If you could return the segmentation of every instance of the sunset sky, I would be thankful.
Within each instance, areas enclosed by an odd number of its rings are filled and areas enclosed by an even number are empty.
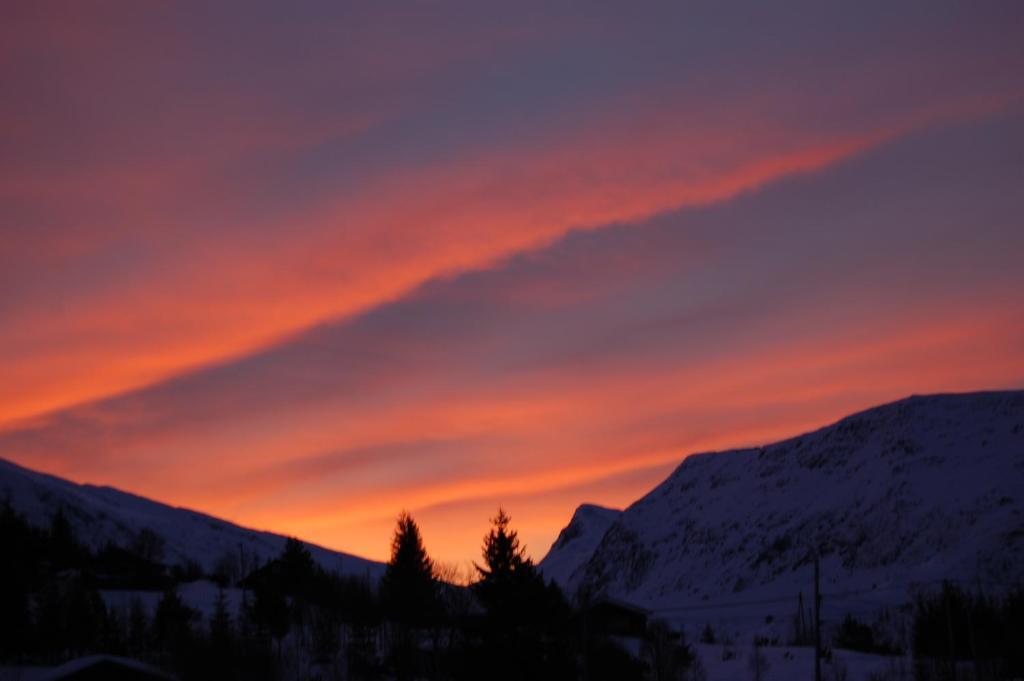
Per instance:
[[[908,394],[1024,386],[1024,2],[569,3],[215,3],[127,2],[4,3],[0,22],[0,457],[81,482],[104,484],[376,559],[386,559],[395,515],[404,507],[420,522],[429,552],[445,562],[475,559],[490,515],[502,503],[538,560],[580,502],[625,506],[662,479],[688,453],[771,441]]]

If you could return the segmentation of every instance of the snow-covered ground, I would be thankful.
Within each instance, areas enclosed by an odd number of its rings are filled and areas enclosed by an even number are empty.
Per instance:
[[[825,622],[835,624],[847,611],[867,620],[882,609],[907,602],[910,589],[933,587],[938,580],[951,579],[992,589],[1024,580],[1024,391],[914,397],[859,413],[817,431],[769,446],[689,456],[666,480],[615,518],[604,530],[591,523],[585,551],[582,542],[557,541],[540,565],[571,592],[584,583],[611,596],[650,608],[655,614],[693,629],[705,621],[741,634],[765,629],[784,640],[790,633],[800,593],[808,607],[813,586],[813,552],[820,550]]]
[[[826,681],[867,681],[872,675],[892,681],[908,681],[913,678],[910,662],[907,658],[875,655],[843,650],[833,650],[832,660],[822,661],[822,678]],[[752,645],[696,644],[694,647],[706,674],[707,681],[749,681],[755,678],[751,660],[755,650]],[[761,657],[761,681],[789,681],[814,678],[814,648],[780,647],[763,646],[757,649]]]
[[[243,599],[243,592],[240,588],[230,587],[222,589],[215,583],[208,580],[198,580],[178,585],[177,592],[183,603],[190,608],[196,611],[205,622],[209,621],[215,610],[215,605],[220,593],[224,594],[226,609],[233,618],[240,613]],[[163,591],[121,590],[104,590],[100,592],[107,607],[125,619],[136,601],[151,619],[154,615],[156,607],[163,595]]]
[[[33,524],[47,527],[58,508],[63,508],[81,541],[97,549],[109,543],[126,546],[144,529],[151,529],[166,541],[164,563],[181,564],[193,560],[209,572],[224,555],[238,556],[241,552],[251,559],[262,562],[280,555],[286,540],[285,536],[244,528],[202,513],[170,506],[112,488],[78,484],[53,476],[30,470],[0,458],[0,501],[6,499]],[[325,569],[347,575],[367,576],[375,580],[383,571],[383,564],[313,545],[307,544],[315,560]]]

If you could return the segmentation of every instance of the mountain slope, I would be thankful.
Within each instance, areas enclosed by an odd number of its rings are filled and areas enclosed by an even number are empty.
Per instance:
[[[658,609],[786,596],[810,592],[812,555],[816,546],[822,555],[823,590],[835,592],[853,590],[879,604],[905,599],[909,584],[945,579],[980,580],[995,584],[1018,583],[1024,576],[1024,391],[913,397],[856,414],[815,432],[769,446],[689,456],[664,482],[620,514],[585,559],[563,557],[567,547],[556,542],[542,564],[577,563],[568,574],[554,570],[550,575],[571,591],[582,587]],[[825,601],[839,608],[840,598]]]
[[[567,582],[571,576],[593,553],[609,528],[620,517],[621,511],[590,504],[583,504],[577,508],[570,523],[562,530],[546,556],[538,565],[545,578],[563,584]]]
[[[108,487],[81,485],[53,476],[30,470],[0,458],[0,501],[6,500],[32,523],[39,526],[47,526],[58,508],[63,508],[79,539],[95,549],[109,543],[126,545],[133,541],[144,528],[154,531],[166,541],[164,562],[177,565],[192,560],[210,571],[220,558],[226,555],[238,555],[240,551],[261,562],[279,556],[286,540],[284,536],[244,528],[202,513],[166,505]],[[347,574],[376,577],[382,573],[383,565],[373,561],[307,544],[315,560],[327,570]]]

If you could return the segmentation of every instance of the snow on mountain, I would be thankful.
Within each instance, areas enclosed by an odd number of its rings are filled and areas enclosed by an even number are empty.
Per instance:
[[[222,556],[243,554],[262,562],[280,555],[286,540],[285,536],[244,528],[214,517],[186,509],[170,506],[112,488],[77,484],[57,477],[27,469],[0,458],[0,501],[6,500],[36,526],[48,526],[58,507],[63,509],[81,541],[96,549],[110,543],[128,546],[145,528],[154,531],[165,540],[164,563],[177,564],[193,561],[210,571]],[[306,543],[315,560],[325,569],[343,574],[376,577],[383,573],[383,564]]]
[[[577,508],[570,523],[560,533],[545,558],[539,563],[538,567],[546,579],[553,580],[561,584],[566,583],[574,572],[592,555],[608,529],[618,518],[622,511],[589,504],[583,504]]]
[[[826,617],[836,617],[860,604],[880,606],[905,602],[909,587],[949,579],[994,585],[1019,584],[1024,577],[1024,391],[913,397],[855,414],[820,430],[769,446],[689,456],[665,481],[617,516],[605,530],[596,525],[581,544],[572,541],[576,516],[542,562],[550,576],[572,592],[582,587],[680,617],[689,612],[695,621],[726,617],[730,602],[765,619],[794,612],[798,592],[810,596],[814,548],[820,550]],[[790,599],[785,607],[750,608],[759,599]]]

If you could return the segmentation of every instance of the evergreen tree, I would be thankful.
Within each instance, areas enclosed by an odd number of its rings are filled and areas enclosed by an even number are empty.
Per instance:
[[[295,538],[289,537],[279,560],[282,575],[287,586],[292,587],[302,582],[312,579],[317,571],[317,567],[310,552],[302,542]]]
[[[214,604],[214,612],[210,622],[210,640],[212,645],[216,648],[227,648],[231,645],[233,636],[231,617],[228,611],[227,602],[225,593],[222,588],[219,592]]]
[[[63,507],[61,505],[52,516],[49,537],[49,542],[51,554],[51,559],[56,569],[62,569],[75,566],[79,557],[79,549],[71,526]]]
[[[424,547],[418,526],[409,514],[403,511],[398,518],[392,544],[392,554],[380,585],[381,597],[386,612],[396,625],[390,631],[388,663],[399,681],[406,681],[416,677],[421,667],[416,630],[432,622],[436,613],[437,599],[432,563]]]
[[[164,649],[179,653],[189,642],[192,636],[191,623],[196,616],[196,612],[184,604],[176,590],[172,588],[165,591],[157,606],[154,616],[153,629],[157,641]]]
[[[521,546],[517,532],[509,528],[511,518],[500,506],[497,515],[491,520],[493,527],[485,538],[483,549],[485,567],[475,566],[483,579],[504,579],[530,563],[530,559],[525,556],[525,547]]]
[[[569,608],[557,586],[545,584],[520,542],[517,532],[510,527],[511,518],[501,507],[492,521],[492,527],[484,539],[483,552],[484,564],[475,566],[481,578],[473,587],[487,613],[481,649],[476,661],[473,676],[502,680],[539,680],[572,678],[575,673],[575,663],[571,656],[568,635]],[[495,666],[493,660],[503,660],[503,665]]]
[[[484,539],[483,551],[484,565],[474,565],[481,579],[475,584],[475,590],[486,608],[505,617],[511,616],[526,589],[543,585],[531,560],[525,555],[525,547],[521,545],[517,532],[509,527],[512,518],[500,507],[496,516],[491,519],[492,528]]]
[[[61,605],[66,614],[72,649],[84,652],[97,647],[108,630],[106,606],[99,593],[87,580],[79,576],[71,580],[64,588]]]
[[[287,635],[289,628],[289,610],[287,598],[281,591],[271,586],[260,586],[255,589],[252,607],[254,620],[261,632],[268,634],[279,642]]]
[[[53,655],[78,654],[95,649],[107,627],[107,615],[105,605],[98,592],[80,576],[76,575],[62,582],[53,579],[45,583],[41,592],[37,595],[35,611],[36,629],[34,636],[42,646],[47,657]]]
[[[149,645],[149,623],[146,610],[140,598],[136,595],[130,601],[127,625],[127,643],[129,652],[138,657]]]
[[[204,658],[201,665],[212,678],[229,679],[236,677],[234,666],[235,641],[233,625],[224,591],[220,589],[214,604],[214,610],[209,623],[209,636],[207,644],[204,648]]]
[[[153,530],[149,528],[143,528],[134,538],[129,549],[132,553],[145,560],[152,563],[161,563],[164,557],[166,542],[164,538]]]
[[[7,658],[23,653],[30,640],[30,615],[29,592],[39,573],[38,567],[39,557],[38,542],[27,522],[11,506],[8,499],[0,507],[0,595],[0,657]]]
[[[398,518],[392,545],[392,554],[381,583],[381,596],[388,614],[397,621],[409,624],[424,624],[435,612],[437,602],[432,560],[427,555],[417,524],[408,513],[402,512]]]

